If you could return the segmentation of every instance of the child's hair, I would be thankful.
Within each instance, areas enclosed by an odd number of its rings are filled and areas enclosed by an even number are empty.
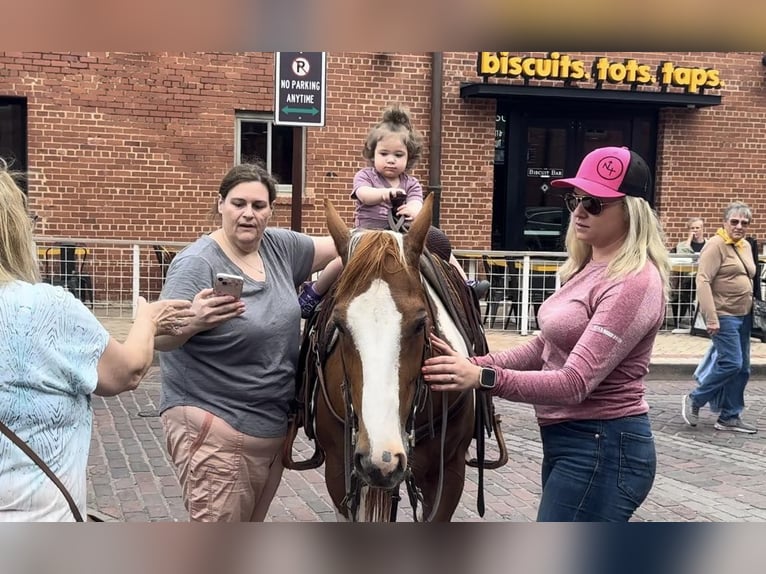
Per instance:
[[[396,102],[385,109],[381,121],[374,126],[368,134],[362,154],[368,161],[373,161],[375,154],[375,150],[379,141],[386,136],[393,133],[400,134],[402,139],[402,143],[406,146],[408,154],[406,169],[411,169],[420,158],[423,146],[421,134],[412,127],[409,110]]]

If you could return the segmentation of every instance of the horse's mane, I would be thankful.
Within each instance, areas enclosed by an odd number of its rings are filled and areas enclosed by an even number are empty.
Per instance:
[[[399,243],[392,232],[384,231],[370,230],[352,235],[349,250],[349,258],[339,279],[336,288],[336,294],[353,295],[367,286],[375,278],[400,272],[411,273]]]

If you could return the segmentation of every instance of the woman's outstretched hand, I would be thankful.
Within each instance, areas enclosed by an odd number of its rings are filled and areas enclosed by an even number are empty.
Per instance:
[[[435,391],[461,391],[479,388],[479,379],[482,367],[475,365],[452,349],[446,342],[431,333],[430,338],[433,348],[441,355],[426,359],[422,371],[426,383]]]

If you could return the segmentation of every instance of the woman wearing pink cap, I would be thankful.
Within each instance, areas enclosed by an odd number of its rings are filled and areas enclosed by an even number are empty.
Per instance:
[[[628,521],[652,488],[656,467],[655,446],[648,415],[644,384],[656,335],[663,322],[668,290],[669,260],[660,223],[648,201],[653,183],[648,165],[638,154],[625,148],[607,147],[594,150],[583,159],[575,178],[552,181],[553,187],[574,187],[564,198],[571,215],[566,242],[569,257],[560,270],[562,287],[542,304],[538,315],[541,334],[521,347],[470,359],[460,357],[440,339],[433,337],[434,347],[444,355],[428,359],[422,371],[433,390],[485,389],[498,397],[535,405],[543,445],[542,492],[537,521]]]

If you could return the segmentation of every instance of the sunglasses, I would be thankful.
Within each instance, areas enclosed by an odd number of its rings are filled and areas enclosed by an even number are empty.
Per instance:
[[[606,202],[603,201],[598,198],[590,196],[578,196],[571,192],[564,195],[564,202],[569,212],[574,212],[581,203],[585,211],[592,215],[598,215],[603,211],[604,207],[612,204],[619,203],[622,199]]]
[[[750,221],[746,219],[730,219],[729,222],[732,227],[736,227],[741,224],[743,227],[747,227],[749,225]]]

